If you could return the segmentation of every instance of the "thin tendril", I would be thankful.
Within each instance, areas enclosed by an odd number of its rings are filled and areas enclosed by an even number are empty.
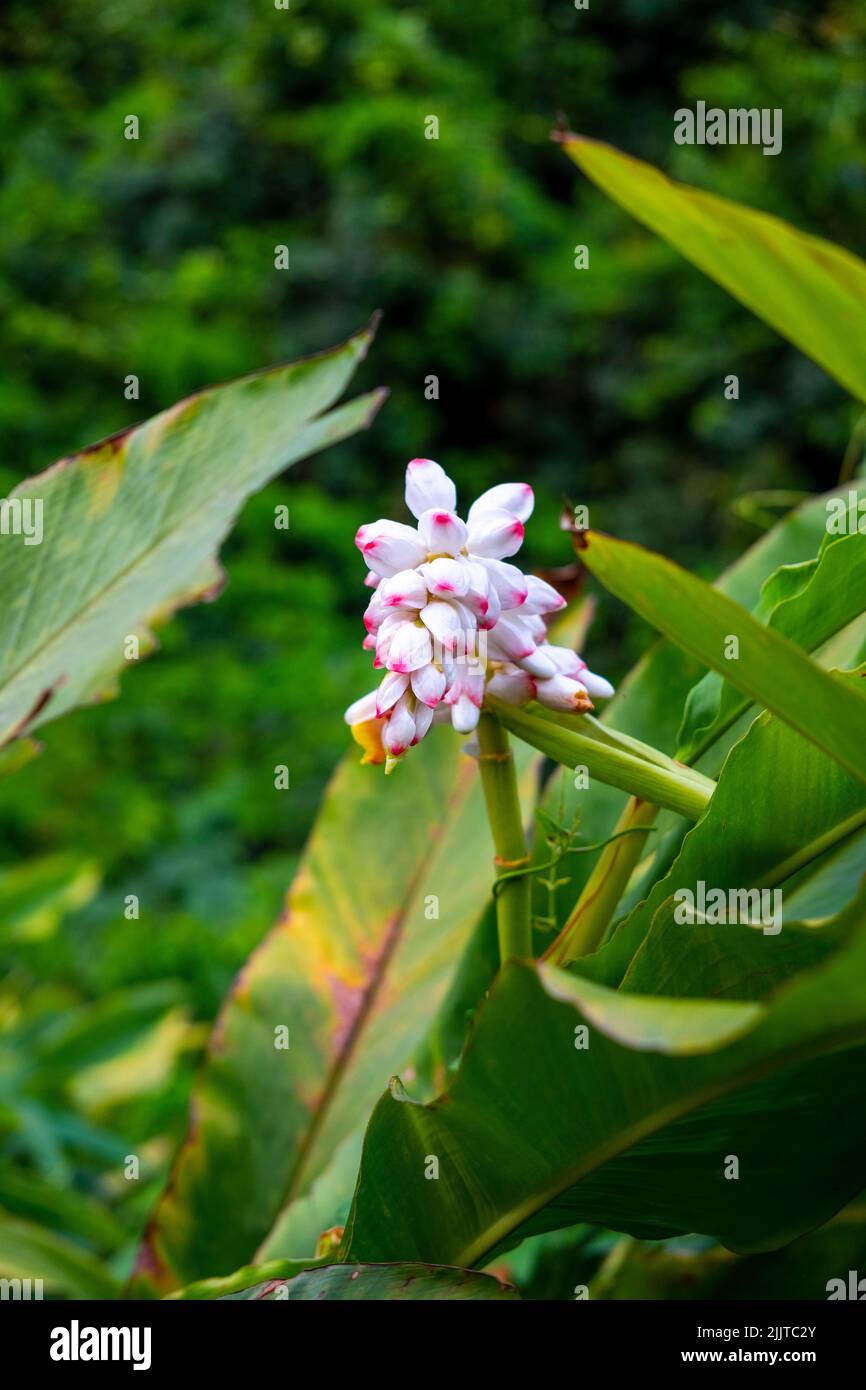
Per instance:
[[[617,840],[631,834],[646,834],[655,832],[656,827],[652,827],[649,831],[642,827],[633,827],[619,832],[600,842],[584,846],[570,846],[550,860],[543,864],[533,865],[507,872],[498,876],[493,885],[493,894],[494,900],[504,884],[510,879],[543,872],[550,868],[555,867],[566,854],[596,852]]]

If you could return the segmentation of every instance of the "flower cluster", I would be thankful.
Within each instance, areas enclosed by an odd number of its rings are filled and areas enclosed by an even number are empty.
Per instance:
[[[407,466],[405,500],[417,526],[382,519],[360,528],[355,539],[369,570],[366,582],[374,591],[365,614],[366,648],[375,652],[374,667],[385,673],[377,689],[351,705],[344,715],[371,762],[397,758],[425,735],[433,722],[449,720],[459,733],[475,729],[486,692],[515,705],[534,699],[554,709],[581,712],[593,708],[590,698],[612,695],[610,683],[589,671],[576,652],[548,643],[545,617],[563,608],[566,601],[549,583],[507,562],[519,550],[535,499],[527,484],[499,484],[481,495],[470,508],[465,523],[456,513],[456,486],[436,461],[415,458]]]

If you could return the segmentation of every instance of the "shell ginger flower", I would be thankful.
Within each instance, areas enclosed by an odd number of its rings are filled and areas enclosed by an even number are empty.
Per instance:
[[[548,643],[546,617],[564,608],[565,600],[550,584],[510,563],[522,543],[534,502],[532,488],[520,483],[494,485],[471,505],[464,522],[456,512],[456,486],[437,462],[413,458],[406,470],[405,501],[417,525],[382,519],[360,527],[355,539],[369,570],[366,582],[373,591],[365,613],[365,648],[375,653],[373,667],[383,673],[378,688],[351,705],[344,715],[369,762],[386,762],[388,768],[427,733],[432,723],[448,721],[463,735],[475,729],[486,692],[515,705],[534,699],[555,710],[581,712],[594,708],[590,697],[609,697],[614,690],[606,680],[590,672],[576,652]]]

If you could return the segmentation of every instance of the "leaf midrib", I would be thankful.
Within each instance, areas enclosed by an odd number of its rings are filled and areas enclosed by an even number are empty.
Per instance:
[[[747,1066],[718,1084],[709,1085],[683,1102],[673,1103],[640,1122],[627,1127],[617,1140],[594,1150],[562,1181],[558,1181],[536,1197],[531,1198],[485,1229],[484,1233],[453,1258],[461,1267],[472,1267],[528,1219],[570,1188],[606,1163],[622,1154],[641,1140],[654,1134],[706,1104],[781,1069],[866,1040],[866,1019],[830,1034],[818,1047],[800,1045],[775,1054],[763,1062]]]
[[[164,530],[127,565],[113,575],[110,581],[94,594],[64,623],[60,625],[14,669],[8,672],[0,685],[0,696],[4,695],[29,668],[37,664],[46,650],[75,630],[87,616],[123,585],[129,576],[152,559],[166,543],[176,538],[199,509],[192,505],[177,519],[177,524]],[[289,449],[290,456],[298,443],[300,435],[311,426],[318,425],[367,398],[358,396],[350,402],[304,420]],[[224,486],[204,500],[212,502],[223,498],[234,499],[237,509],[248,494],[242,491],[238,493],[228,486]],[[273,478],[296,462],[296,458],[289,457],[269,476]],[[225,534],[224,529],[214,537],[214,551]],[[226,519],[228,526],[233,521],[236,511]],[[147,621],[147,614],[143,614],[136,621]]]
[[[701,743],[691,748],[688,753],[689,765],[695,765],[732,728],[745,713],[754,708],[760,713],[768,707],[761,702],[751,699],[729,683],[721,672],[715,671],[722,683],[720,694],[720,707],[725,688],[735,692],[736,702],[724,716],[720,710],[711,725],[705,726],[705,737]],[[801,649],[811,656],[817,654],[837,636],[858,619],[856,613],[853,618],[849,618],[844,622],[834,626],[832,630],[824,633],[813,643]],[[769,622],[765,625],[773,631],[779,631]]]
[[[431,836],[428,842],[428,850],[422,857],[406,888],[401,905],[392,916],[383,948],[379,954],[374,972],[340,1054],[331,1066],[319,1103],[308,1127],[303,1141],[298,1147],[296,1159],[289,1176],[284,1194],[276,1209],[278,1216],[295,1197],[299,1196],[303,1171],[330,1108],[359,1045],[398,946],[404,938],[409,909],[428,870],[442,852],[442,839]],[[470,762],[459,767],[457,779],[442,808],[441,823],[446,824],[455,811],[467,799],[473,784],[473,770]]]

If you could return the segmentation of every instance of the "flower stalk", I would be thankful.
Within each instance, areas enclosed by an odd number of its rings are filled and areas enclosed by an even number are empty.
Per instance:
[[[532,954],[531,920],[530,916],[531,882],[529,875],[515,872],[529,866],[531,858],[527,848],[519,799],[516,773],[509,738],[499,719],[492,714],[483,711],[478,724],[479,764],[481,780],[494,844],[497,878],[504,879],[496,894],[497,928],[501,964],[512,958],[529,958]]]
[[[708,805],[715,787],[714,782],[691,769],[672,763],[666,767],[625,749],[543,717],[532,710],[515,707],[488,695],[486,705],[499,719],[506,729],[560,764],[573,768],[585,767],[589,776],[625,791],[641,800],[669,809],[693,821],[699,820]]]
[[[579,733],[596,741],[643,759],[678,775],[687,777],[711,791],[714,785],[710,779],[696,769],[676,761],[658,749],[634,737],[603,723],[591,714],[574,715],[546,709],[539,705],[532,709],[541,718],[559,725],[569,731]]]

